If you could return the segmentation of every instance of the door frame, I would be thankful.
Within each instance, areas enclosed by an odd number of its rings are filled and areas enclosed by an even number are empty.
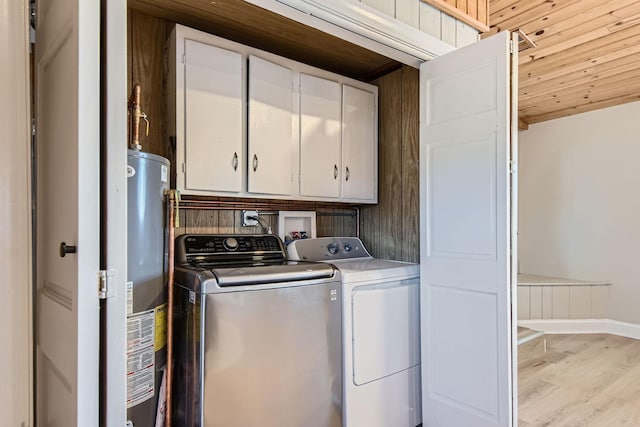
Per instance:
[[[0,424],[15,425],[33,425],[34,392],[33,383],[33,329],[32,234],[31,125],[32,119],[30,68],[30,6],[27,0],[18,1],[10,0],[5,2],[6,13],[0,16],[0,33],[7,43],[3,43],[0,53],[6,63],[11,64],[1,76],[0,86],[5,97],[1,108],[0,127],[6,140],[12,142],[4,145],[4,153],[0,175],[5,186],[5,206],[3,220],[11,225],[2,236],[2,252],[8,255],[0,261],[0,270],[6,273],[2,287],[6,299],[4,312],[0,317],[0,333],[8,350],[1,354],[0,377],[9,381],[11,392],[6,399],[0,399]]]
[[[127,419],[126,396],[126,374],[127,324],[126,317],[127,237],[127,123],[128,101],[127,84],[127,0],[102,0],[101,21],[101,100],[102,104],[101,125],[101,203],[104,207],[101,211],[101,235],[100,268],[107,272],[110,290],[101,304],[101,385],[100,427],[123,427]],[[123,373],[120,377],[108,373]]]

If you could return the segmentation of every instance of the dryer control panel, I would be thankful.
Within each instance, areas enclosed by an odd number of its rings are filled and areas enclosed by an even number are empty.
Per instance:
[[[289,260],[316,261],[328,261],[361,258],[372,258],[371,254],[367,251],[360,239],[356,237],[324,237],[318,238],[294,240],[287,246]]]

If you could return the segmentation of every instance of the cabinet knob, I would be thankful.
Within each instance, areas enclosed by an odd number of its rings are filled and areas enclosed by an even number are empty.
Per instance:
[[[337,165],[334,164],[334,180],[337,179],[338,175],[338,169]]]
[[[238,157],[237,152],[234,152],[232,160],[232,166],[234,171],[237,171],[238,165]]]
[[[346,170],[345,177],[345,181],[348,181],[350,177],[350,171],[347,165]]]
[[[253,170],[255,173],[258,167],[258,158],[256,154],[254,154],[253,159]]]
[[[65,257],[67,253],[68,254],[72,253],[76,253],[77,247],[68,245],[64,242],[61,242],[59,249],[59,253],[60,257]]]

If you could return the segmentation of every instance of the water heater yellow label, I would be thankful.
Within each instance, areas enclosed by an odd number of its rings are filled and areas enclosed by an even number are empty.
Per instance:
[[[155,308],[155,352],[159,351],[166,346],[167,340],[167,303],[163,303],[165,304],[160,305]]]

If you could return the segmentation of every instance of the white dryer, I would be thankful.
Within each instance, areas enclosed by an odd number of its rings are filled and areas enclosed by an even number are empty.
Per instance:
[[[295,240],[288,247],[289,259],[293,260],[330,262],[341,271],[343,287],[343,334],[344,426],[349,427],[415,427],[421,423],[420,347],[419,312],[419,264],[377,259],[371,256],[357,237],[332,237],[325,238]]]

